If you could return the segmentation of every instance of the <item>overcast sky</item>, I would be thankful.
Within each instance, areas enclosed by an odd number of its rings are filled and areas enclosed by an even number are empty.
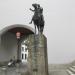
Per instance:
[[[47,38],[48,44],[48,59],[49,63],[59,63],[57,64],[62,63],[67,63],[72,61],[75,60],[75,0],[0,0],[0,27],[8,25],[17,24],[23,24],[28,25],[34,28],[34,25],[32,24],[30,25],[29,23],[33,14],[29,9],[30,8],[32,8],[32,3],[40,3],[40,4],[43,8],[44,9],[44,13],[45,25],[44,33]]]

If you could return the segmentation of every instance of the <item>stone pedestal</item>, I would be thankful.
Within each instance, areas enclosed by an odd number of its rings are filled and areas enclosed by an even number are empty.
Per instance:
[[[43,35],[30,35],[28,39],[28,48],[29,52],[28,61],[31,75],[48,75],[48,65],[47,52],[47,40],[45,36]]]

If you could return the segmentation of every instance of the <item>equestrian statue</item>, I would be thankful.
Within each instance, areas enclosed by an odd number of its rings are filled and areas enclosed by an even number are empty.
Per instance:
[[[35,28],[35,35],[36,33],[36,26],[38,30],[39,31],[37,32],[42,34],[43,33],[44,25],[44,20],[43,13],[43,9],[40,5],[35,3],[36,4],[32,4],[32,5],[34,8],[34,10],[30,8],[31,11],[35,13],[34,14],[30,23],[30,25],[33,21]]]

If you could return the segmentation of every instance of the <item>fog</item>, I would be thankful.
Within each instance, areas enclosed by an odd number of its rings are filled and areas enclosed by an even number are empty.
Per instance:
[[[0,0],[0,28],[8,25],[17,24],[24,24],[30,26],[34,28],[34,25],[33,24],[29,24],[29,23],[31,20],[33,13],[28,9],[30,8],[34,9],[32,7],[32,3],[39,3],[44,10],[43,13],[45,21],[44,35],[47,37],[47,41],[48,53],[48,62],[52,64],[67,63],[71,62],[71,61],[75,60],[75,0]]]

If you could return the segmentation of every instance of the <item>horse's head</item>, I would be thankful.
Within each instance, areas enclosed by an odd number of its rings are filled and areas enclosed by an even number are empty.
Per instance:
[[[36,4],[32,4],[32,6],[36,9],[38,6],[38,4],[34,3]]]

